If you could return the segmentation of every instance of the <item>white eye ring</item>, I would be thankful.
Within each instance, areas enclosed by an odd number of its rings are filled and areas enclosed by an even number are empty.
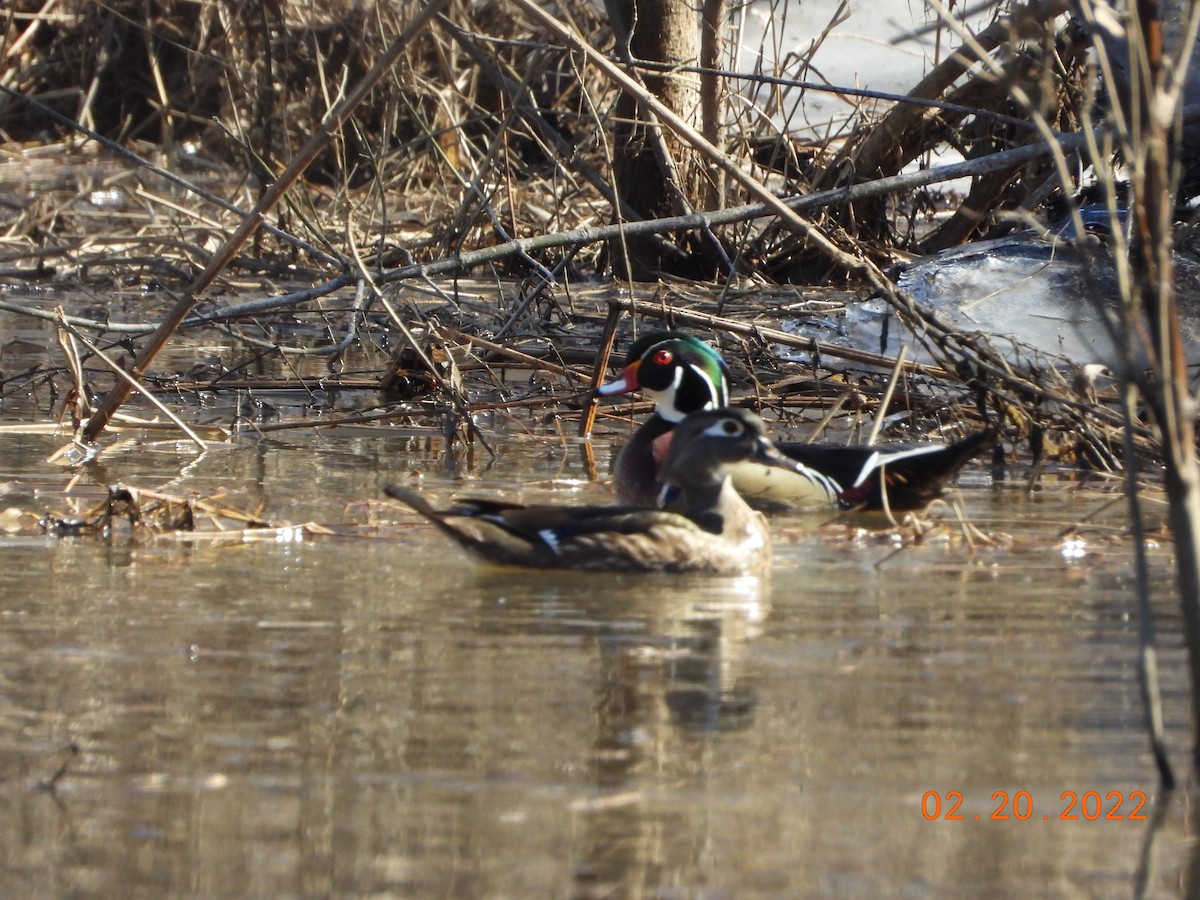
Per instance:
[[[745,433],[745,428],[742,423],[732,418],[723,418],[707,428],[702,434],[713,437],[727,438],[740,436]]]

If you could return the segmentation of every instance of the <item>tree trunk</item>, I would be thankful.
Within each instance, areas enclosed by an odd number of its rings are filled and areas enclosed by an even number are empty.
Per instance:
[[[617,125],[614,138],[613,171],[617,192],[628,208],[644,219],[681,215],[704,207],[710,195],[706,173],[701,158],[667,131],[658,128],[631,95],[622,95],[617,107]],[[695,8],[685,0],[607,0],[617,44],[617,55],[627,62],[635,60],[695,67],[699,57],[699,22]],[[661,241],[644,237],[631,237],[609,245],[615,274],[638,280],[654,279],[664,272],[698,278],[712,268],[693,254],[665,256]],[[687,123],[701,130],[701,108],[699,75],[685,72],[642,72],[641,77],[648,90]]]

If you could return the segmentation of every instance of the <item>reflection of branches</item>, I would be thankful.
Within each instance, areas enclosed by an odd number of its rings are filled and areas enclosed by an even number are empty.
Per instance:
[[[1172,791],[1155,793],[1151,801],[1150,820],[1142,839],[1134,881],[1132,894],[1135,900],[1141,900],[1155,881],[1155,870],[1156,846],[1159,836],[1163,834],[1163,827],[1175,796]],[[1200,861],[1200,842],[1191,839],[1188,843],[1188,863],[1183,867],[1184,896],[1190,896],[1197,885],[1196,875]],[[1194,819],[1198,807],[1194,804],[1189,804],[1188,818]]]
[[[32,789],[49,794],[61,811],[66,812],[57,793],[57,787],[62,780],[67,775],[71,765],[81,753],[81,749],[76,742],[70,740],[60,752],[60,758],[58,766],[49,777],[37,779],[29,784]],[[13,775],[0,774],[0,785],[13,780]]]
[[[58,768],[48,779],[40,780],[35,784],[38,789],[54,793],[60,780],[66,775],[71,764],[80,754],[80,747],[72,740],[64,750],[61,763]]]

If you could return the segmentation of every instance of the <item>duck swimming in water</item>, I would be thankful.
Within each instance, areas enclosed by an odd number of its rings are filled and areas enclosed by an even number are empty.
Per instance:
[[[798,465],[793,470],[767,469],[748,461],[731,469],[736,491],[752,504],[765,507],[882,509],[897,511],[922,509],[938,497],[966,462],[994,442],[994,431],[982,430],[952,444],[906,443],[866,446],[845,446],[783,441],[774,445]],[[673,440],[676,426],[695,411],[728,406],[730,374],[726,363],[715,349],[690,334],[674,331],[648,333],[632,344],[619,377],[596,390],[606,397],[638,391],[655,401],[655,413],[639,427],[617,457],[614,474],[617,497],[624,503],[644,503],[657,494],[662,462]]]
[[[770,540],[762,516],[750,508],[733,488],[728,472],[731,465],[752,460],[766,467],[796,470],[798,465],[778,452],[768,440],[763,422],[755,413],[738,409],[717,409],[686,416],[675,429],[670,449],[659,471],[656,510],[639,506],[529,506],[479,499],[463,499],[447,510],[435,510],[419,493],[391,484],[384,489],[387,495],[408,505],[468,551],[493,562],[527,567],[644,572],[702,572],[725,575],[754,573],[766,567],[770,558]]]

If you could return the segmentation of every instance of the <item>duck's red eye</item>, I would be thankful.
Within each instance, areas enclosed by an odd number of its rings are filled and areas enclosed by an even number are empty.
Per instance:
[[[674,355],[672,351],[666,348],[662,348],[655,352],[652,358],[652,362],[657,365],[666,365],[671,363],[674,359]]]

